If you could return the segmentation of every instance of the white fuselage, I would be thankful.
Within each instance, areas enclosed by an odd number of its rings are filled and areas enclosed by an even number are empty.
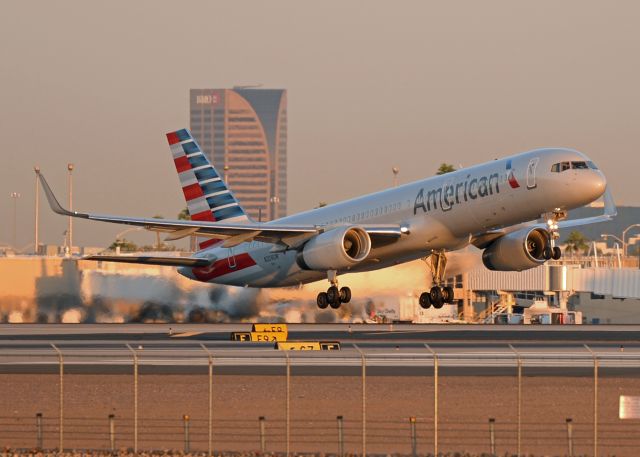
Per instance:
[[[552,172],[552,166],[557,163],[579,161],[591,163],[587,157],[577,151],[556,148],[552,149],[539,149],[441,175],[286,217],[271,223],[316,225],[326,230],[343,225],[399,224],[409,232],[393,242],[373,247],[367,259],[349,269],[338,273],[363,271],[383,268],[427,256],[433,249],[456,250],[466,247],[473,236],[490,230],[507,227],[538,219],[542,214],[556,210],[569,210],[592,202],[604,193],[606,182],[603,173],[595,168],[571,169],[561,172]],[[217,259],[211,267],[196,269],[180,267],[180,273],[192,279],[221,284],[255,287],[279,287],[311,282],[326,278],[327,272],[302,269],[296,261],[297,251],[273,252],[273,244],[254,241],[241,244],[233,248],[214,247],[198,252],[195,256]]]

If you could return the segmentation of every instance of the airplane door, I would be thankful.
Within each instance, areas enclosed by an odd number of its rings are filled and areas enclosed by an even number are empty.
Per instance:
[[[531,159],[528,165],[527,170],[527,188],[532,189],[537,187],[536,180],[536,170],[539,160],[538,156],[535,158]]]
[[[229,268],[231,269],[235,269],[237,266],[236,259],[233,250],[233,248],[229,248],[228,251],[228,255],[227,259]]]

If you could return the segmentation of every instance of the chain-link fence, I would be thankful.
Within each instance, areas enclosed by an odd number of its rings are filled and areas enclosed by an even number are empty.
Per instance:
[[[234,349],[185,344],[179,347],[149,347],[108,344],[87,349],[79,346],[17,347],[0,355],[0,397],[5,410],[0,413],[0,444],[13,448],[118,450],[127,448],[133,451],[166,449],[211,453],[238,451],[293,453],[320,452],[334,455],[396,453],[408,455],[462,451],[524,455],[534,452],[564,455],[640,455],[640,419],[620,419],[619,396],[640,396],[640,350],[636,348],[577,346],[559,349],[497,345],[493,350],[430,346],[394,349],[356,346],[339,352],[284,352],[271,349]]]

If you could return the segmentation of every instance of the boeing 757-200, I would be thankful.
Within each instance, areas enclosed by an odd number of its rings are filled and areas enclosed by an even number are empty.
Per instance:
[[[263,223],[251,220],[187,129],[166,134],[190,216],[191,221],[109,216],[65,210],[58,202],[42,174],[40,179],[52,210],[61,215],[143,227],[152,231],[167,233],[166,241],[195,236],[200,237],[199,250],[190,257],[170,257],[111,255],[88,256],[92,260],[177,266],[180,274],[197,281],[248,287],[278,287],[298,285],[327,278],[331,287],[317,296],[317,306],[338,308],[352,299],[349,287],[338,288],[338,276],[343,273],[375,270],[428,256],[434,286],[420,295],[421,307],[439,307],[453,301],[453,289],[444,286],[447,252],[473,245],[482,250],[483,265],[492,270],[517,271],[529,269],[562,255],[557,243],[559,228],[605,221],[616,214],[603,174],[589,158],[575,150],[560,148],[538,149],[437,176]],[[567,211],[590,203],[604,195],[605,207],[603,215],[568,221]]]

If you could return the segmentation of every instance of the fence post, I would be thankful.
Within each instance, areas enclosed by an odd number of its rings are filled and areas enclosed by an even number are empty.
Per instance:
[[[209,387],[208,394],[208,456],[212,457],[212,425],[213,393],[213,356],[203,343],[199,344],[207,354],[208,358],[208,389]]]
[[[573,432],[572,421],[571,417],[566,419],[567,433],[568,457],[573,457]]]
[[[337,416],[338,436],[338,457],[344,457],[344,442],[343,421],[343,416]]]
[[[509,346],[514,353],[516,354],[517,358],[517,425],[517,456],[520,457],[521,453],[521,435],[522,413],[522,360],[521,355],[510,343]]]
[[[284,351],[286,358],[286,456],[289,457],[290,455],[290,357],[288,351]]]
[[[184,453],[187,454],[190,452],[190,419],[189,415],[183,415],[184,440]]]
[[[416,417],[410,417],[411,437],[412,456],[417,457],[417,446],[416,425]]]
[[[36,416],[36,449],[41,450],[43,449],[43,440],[42,419],[42,413],[37,413]]]
[[[259,420],[260,444],[261,452],[264,453],[266,452],[266,445],[265,424],[265,417],[260,415]]]
[[[425,344],[425,346],[431,353],[433,358],[434,378],[434,456],[438,457],[438,400],[439,402],[438,393],[438,365],[439,367],[438,358],[436,352],[432,350],[428,344]]]
[[[366,393],[366,358],[364,352],[354,343],[354,348],[359,352],[361,356],[362,366],[362,457],[366,457]]]
[[[489,418],[490,439],[490,454],[495,457],[495,418]]]
[[[63,446],[64,444],[64,362],[63,355],[61,351],[55,344],[51,343],[52,348],[56,351],[58,356],[59,362],[59,448],[59,452],[63,452],[64,448]]]
[[[109,414],[108,418],[109,426],[109,432],[110,450],[114,453],[116,449],[115,434],[115,418],[114,414]]]
[[[591,354],[593,358],[593,369],[594,387],[593,391],[594,395],[593,402],[593,453],[594,457],[597,457],[598,447],[598,360],[597,356],[593,350],[585,343],[584,346]]]
[[[136,351],[128,344],[126,344],[127,348],[132,352],[134,365],[134,447],[133,445],[134,455],[137,455],[138,451],[138,356]]]

